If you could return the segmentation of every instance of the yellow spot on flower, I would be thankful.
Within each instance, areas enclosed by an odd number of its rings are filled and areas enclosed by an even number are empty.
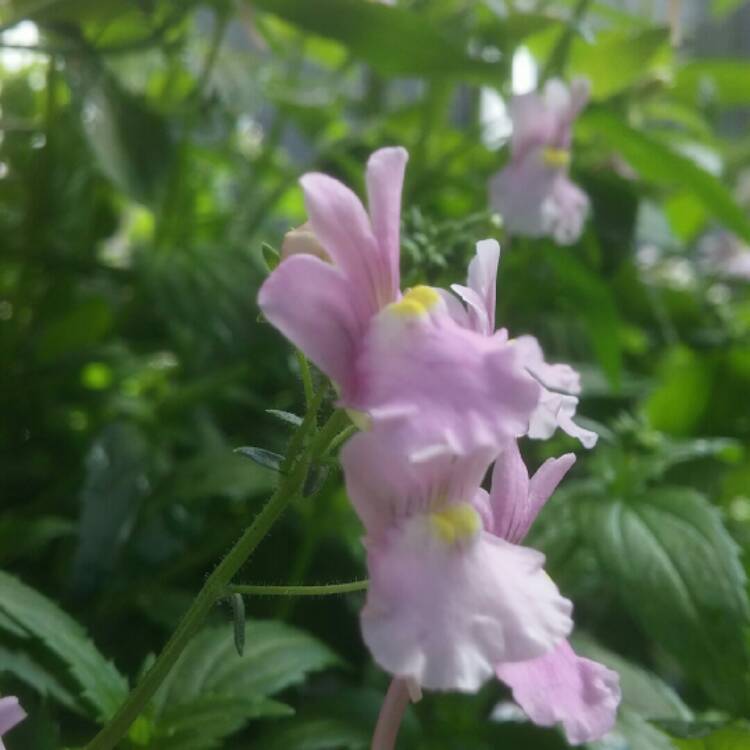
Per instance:
[[[567,167],[570,163],[570,154],[569,150],[549,147],[543,150],[543,161],[547,166],[560,168]]]
[[[425,314],[431,309],[437,305],[440,299],[439,295],[433,288],[423,285],[419,285],[408,290],[400,300],[389,305],[389,309],[394,313],[401,317],[418,317]]]
[[[441,511],[430,514],[429,519],[433,531],[447,546],[470,539],[476,535],[482,528],[481,518],[475,509],[468,503],[462,503],[450,506]]]

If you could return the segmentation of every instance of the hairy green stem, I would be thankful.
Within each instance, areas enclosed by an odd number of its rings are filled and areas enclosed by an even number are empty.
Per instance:
[[[289,504],[301,493],[313,456],[325,450],[326,444],[319,439],[326,430],[324,426],[305,452],[298,453],[307,435],[315,424],[317,411],[323,398],[324,389],[321,389],[314,399],[294,437],[285,463],[290,470],[282,475],[281,483],[254,521],[207,580],[152,667],[129,695],[125,702],[102,730],[94,737],[84,750],[112,750],[124,735],[155,693],[217,600],[224,596],[232,579]]]
[[[304,391],[306,406],[309,408],[312,402],[314,393],[310,368],[307,360],[303,353],[296,349],[296,354]]]
[[[263,596],[318,596],[337,595],[366,590],[369,583],[368,579],[338,584],[273,586],[269,585],[229,585],[228,592],[244,595]]]

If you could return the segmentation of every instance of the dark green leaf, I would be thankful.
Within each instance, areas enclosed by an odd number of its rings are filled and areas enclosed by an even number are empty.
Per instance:
[[[280,261],[280,257],[279,252],[267,243],[262,243],[261,247],[262,255],[267,269],[270,273],[277,267]]]
[[[105,659],[87,637],[81,626],[51,601],[6,573],[0,571],[0,610],[36,639],[40,640],[45,647],[65,664],[78,684],[88,704],[95,709],[94,713],[97,718],[105,720],[111,717],[127,696],[128,686],[125,679],[110,662]]]
[[[642,178],[658,185],[692,192],[716,218],[739,235],[750,241],[750,221],[745,213],[737,204],[729,191],[719,179],[701,168],[688,158],[677,153],[656,139],[631,127],[618,115],[602,108],[596,108],[585,113],[579,122],[584,131],[598,134],[607,148],[618,151]]]
[[[342,43],[356,55],[383,73],[389,75],[416,75],[434,77],[450,75],[473,78],[496,84],[502,71],[498,64],[472,59],[466,52],[467,40],[454,41],[444,35],[420,14],[375,2],[363,2],[359,0],[317,0],[313,3],[303,0],[254,0],[253,6],[274,14],[304,30]]]
[[[739,561],[737,546],[724,528],[717,511],[701,494],[689,489],[664,487],[627,501],[587,501],[583,506],[582,526],[629,610],[649,636],[677,658],[686,671],[709,692],[717,704],[731,710],[742,710],[747,704],[745,676],[748,668],[748,656],[743,634],[749,620],[745,573]]]
[[[285,726],[273,733],[264,743],[265,750],[359,750],[367,747],[370,739],[366,729],[362,727],[338,718],[309,718],[287,722]]]
[[[750,746],[750,724],[743,723],[723,728],[702,737],[697,737],[686,739],[674,739],[674,745],[680,750],[747,750]]]
[[[248,446],[244,446],[235,449],[235,452],[250,459],[259,465],[274,471],[279,471],[284,458],[279,454],[260,448]]]

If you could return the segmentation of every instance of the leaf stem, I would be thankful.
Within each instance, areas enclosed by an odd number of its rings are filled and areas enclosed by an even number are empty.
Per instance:
[[[314,398],[301,425],[296,432],[286,462],[290,470],[283,478],[278,487],[251,525],[208,578],[161,653],[152,666],[108,723],[88,744],[84,750],[112,750],[124,735],[155,693],[217,600],[226,594],[229,583],[286,508],[302,491],[314,453],[327,445],[319,440],[325,426],[304,452],[298,453],[308,433],[315,425],[317,412],[326,388],[321,388]]]
[[[312,379],[309,364],[304,354],[300,350],[295,350],[297,360],[301,376],[304,392],[307,407],[309,408],[312,402],[314,393]]]
[[[285,585],[281,586],[269,585],[229,585],[228,592],[235,594],[261,596],[318,596],[337,595],[366,590],[369,584],[369,580],[365,579],[339,584],[311,585]]]

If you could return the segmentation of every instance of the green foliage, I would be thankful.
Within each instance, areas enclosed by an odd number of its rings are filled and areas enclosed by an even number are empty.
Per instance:
[[[590,453],[563,436],[522,446],[531,469],[553,454],[576,451],[577,465],[541,514],[527,543],[545,551],[549,573],[576,605],[575,648],[620,672],[624,698],[615,733],[595,750],[721,750],[748,745],[747,553],[750,548],[750,420],[750,293],[748,283],[708,264],[698,248],[706,231],[724,229],[750,240],[746,118],[750,95],[748,56],[732,48],[744,11],[735,0],[694,5],[679,50],[652,17],[600,2],[495,3],[460,0],[400,0],[393,6],[369,0],[11,1],[0,10],[4,26],[32,18],[39,34],[35,55],[19,54],[6,30],[0,50],[0,351],[1,475],[0,572],[0,694],[18,694],[33,718],[3,738],[10,750],[83,747],[160,652],[203,583],[285,475],[277,470],[306,404],[299,364],[278,333],[258,316],[257,289],[277,262],[284,233],[307,218],[297,177],[309,169],[332,173],[364,197],[363,164],[373,148],[400,143],[410,150],[401,227],[402,285],[462,283],[477,240],[495,236],[502,244],[497,320],[514,335],[538,335],[550,362],[571,362],[582,374],[581,420],[602,436]],[[343,597],[245,597],[242,612],[215,611],[122,744],[129,748],[367,748],[387,684],[362,645],[357,594]],[[507,103],[523,69],[519,46],[532,56],[537,78],[587,76],[594,100],[575,123],[571,174],[591,198],[591,214],[581,240],[567,248],[545,239],[510,237],[488,205],[487,183],[508,158],[500,107],[488,108],[490,89]],[[244,568],[239,580],[268,585],[336,583],[366,576],[361,524],[351,509],[333,451],[315,462],[303,490]],[[407,712],[398,750],[563,749],[560,731],[488,718],[509,693],[494,683],[475,696],[428,694]],[[307,386],[324,382],[314,367]]]
[[[0,572],[0,610],[17,626],[10,630],[10,635],[18,635],[19,629],[23,633],[22,638],[38,641],[45,649],[66,665],[87,707],[100,719],[105,720],[111,716],[123,701],[128,689],[127,681],[117,670],[114,665],[103,657],[76,622],[53,602],[8,574]],[[45,684],[46,691],[53,697],[61,697],[65,703],[70,703],[69,695]]]

